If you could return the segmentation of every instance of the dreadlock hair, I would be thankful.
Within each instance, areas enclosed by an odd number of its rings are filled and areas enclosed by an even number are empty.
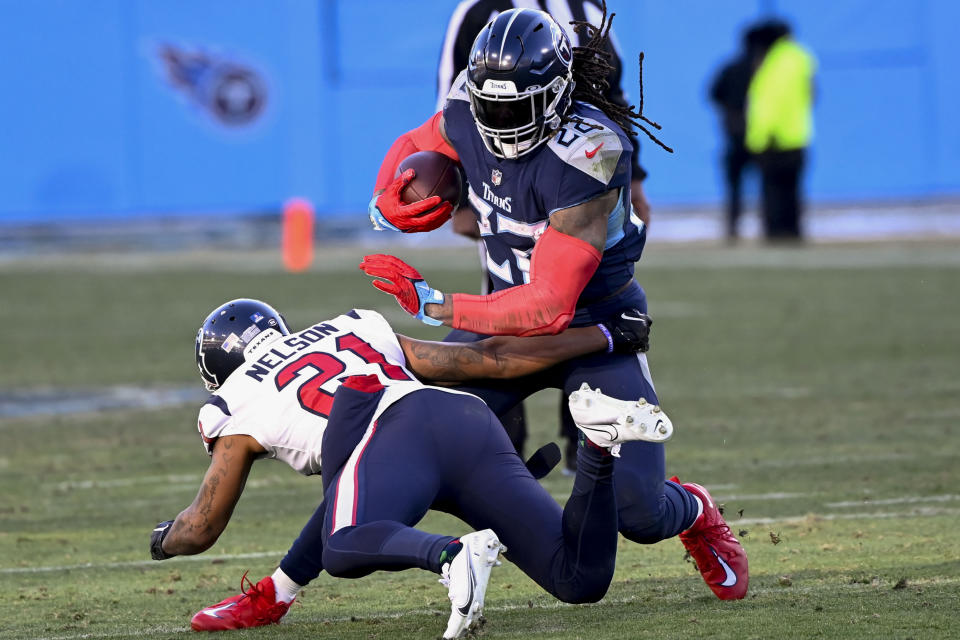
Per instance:
[[[604,95],[609,88],[608,76],[613,67],[610,61],[609,34],[615,13],[608,14],[605,0],[601,0],[602,18],[599,26],[595,26],[585,21],[571,21],[574,31],[585,34],[589,40],[582,46],[573,47],[572,74],[575,86],[570,99],[587,102],[597,107],[629,134],[635,134],[635,127],[644,132],[649,138],[667,151],[673,154],[673,149],[666,145],[647,128],[644,123],[657,130],[661,130],[661,125],[643,116],[643,106],[644,102],[642,76],[643,52],[639,54],[640,72],[639,76],[640,94],[639,108],[632,105],[624,106],[609,101]],[[578,118],[569,115],[564,117],[564,124]]]

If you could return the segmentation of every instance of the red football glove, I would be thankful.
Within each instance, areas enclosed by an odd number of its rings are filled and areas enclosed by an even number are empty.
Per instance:
[[[370,205],[370,216],[376,227],[378,223],[378,218],[383,218],[400,232],[421,232],[430,231],[443,225],[451,216],[454,206],[435,195],[407,205],[402,201],[401,193],[415,176],[415,172],[412,168],[405,171],[385,188],[384,192],[374,198]]]
[[[424,323],[434,326],[438,326],[443,323],[424,314],[424,305],[428,303],[441,304],[445,301],[443,293],[429,287],[418,271],[398,258],[383,254],[372,254],[364,257],[359,266],[366,274],[381,280],[373,280],[372,285],[382,291],[394,296],[403,309]]]

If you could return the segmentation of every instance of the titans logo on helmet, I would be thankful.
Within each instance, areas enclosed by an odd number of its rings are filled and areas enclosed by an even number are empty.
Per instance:
[[[554,49],[558,57],[564,64],[569,65],[572,61],[572,52],[569,40],[558,24],[555,22],[551,22],[550,27],[553,40]]]

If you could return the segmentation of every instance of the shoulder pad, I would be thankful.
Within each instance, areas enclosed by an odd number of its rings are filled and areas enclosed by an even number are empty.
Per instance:
[[[385,317],[376,311],[367,309],[353,309],[344,315],[355,320],[371,322],[382,324],[389,326],[389,324]]]
[[[580,117],[564,126],[548,141],[548,148],[565,163],[577,169],[604,184],[608,184],[614,175],[624,149],[619,135],[598,121],[588,117]]]
[[[354,309],[344,315],[352,319],[363,323],[363,325],[356,330],[363,330],[381,333],[392,336],[395,332],[393,328],[385,317],[376,311],[365,309]]]
[[[460,100],[469,102],[469,97],[467,93],[466,83],[467,79],[467,72],[465,68],[456,78],[452,84],[450,90],[447,95],[446,100]]]
[[[209,400],[200,409],[198,420],[198,429],[207,453],[211,456],[214,443],[230,422],[232,417],[225,401],[219,395],[211,395]]]

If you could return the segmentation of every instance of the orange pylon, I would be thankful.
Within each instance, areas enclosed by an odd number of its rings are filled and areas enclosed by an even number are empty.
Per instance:
[[[291,198],[285,203],[283,208],[282,251],[284,266],[289,272],[298,272],[306,270],[311,264],[313,259],[314,240],[313,235],[315,214],[312,205],[308,200],[301,198]]]

